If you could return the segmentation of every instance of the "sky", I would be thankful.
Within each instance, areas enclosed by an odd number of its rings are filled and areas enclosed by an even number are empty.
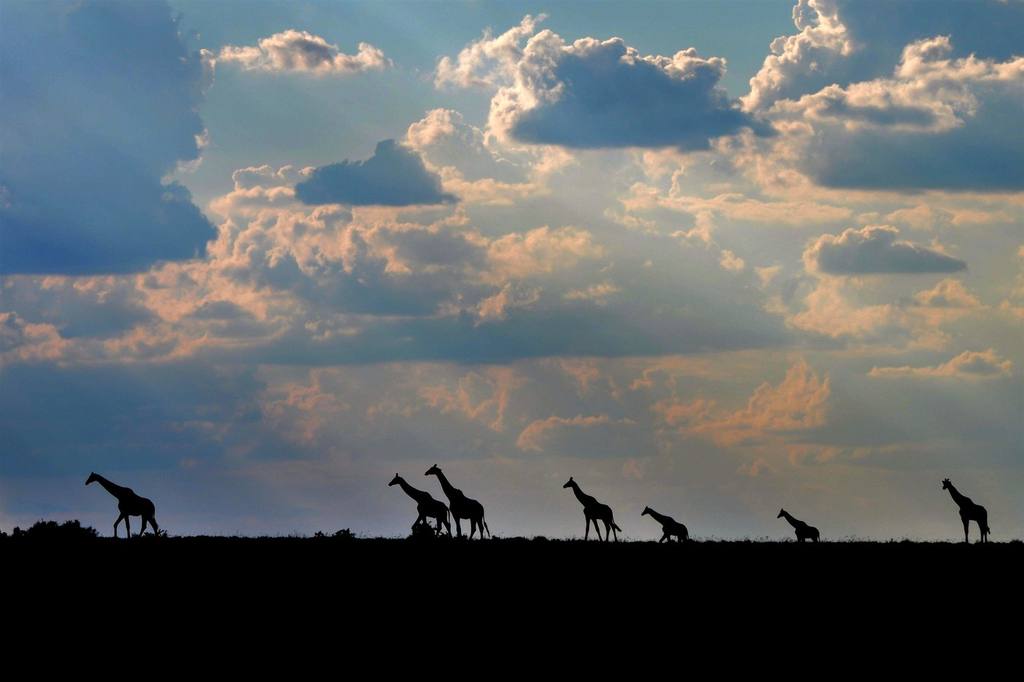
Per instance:
[[[443,500],[431,464],[484,507],[495,535],[582,537],[584,518],[566,479],[612,507],[627,539],[658,539],[661,527],[640,514],[645,505],[676,518],[697,538],[789,537],[781,507],[820,528],[823,537],[957,539],[962,529],[942,479],[987,508],[993,540],[1024,536],[1024,133],[1024,2],[822,0],[679,2],[36,2],[0,0],[0,477],[0,529],[74,517],[107,533],[117,514],[113,498],[84,481],[93,470],[154,500],[161,525],[172,533],[306,534],[348,528],[361,535],[405,536],[416,515],[414,502],[388,483],[396,473]]]

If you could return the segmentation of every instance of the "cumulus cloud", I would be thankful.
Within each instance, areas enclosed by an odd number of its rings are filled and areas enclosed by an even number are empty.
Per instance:
[[[949,37],[941,36],[911,44],[905,49],[893,77],[851,84],[845,88],[833,85],[813,95],[804,96],[797,103],[777,105],[776,112],[786,117],[798,114],[814,131],[800,142],[803,152],[802,168],[819,183],[828,186],[880,189],[919,188],[1013,190],[1024,186],[1024,146],[1012,122],[1015,113],[1024,106],[1024,56],[1002,62],[974,57],[953,58]]]
[[[783,135],[770,147],[773,158],[786,160],[820,186],[877,190],[926,189],[1012,191],[1024,186],[1024,146],[1013,124],[1024,103],[1024,59],[1019,54],[1019,34],[1024,28],[1024,11],[1018,3],[981,2],[970,5],[946,1],[933,11],[923,12],[911,3],[874,4],[832,0],[800,0],[793,13],[799,34],[777,38],[760,72],[751,81],[751,92],[744,98],[745,110],[766,116]]]
[[[457,197],[442,190],[440,179],[428,171],[419,155],[407,147],[392,140],[385,140],[377,143],[373,156],[363,161],[350,161],[319,167],[312,171],[308,179],[295,185],[295,196],[304,204],[333,204],[403,206],[423,204],[441,204],[457,202]]]
[[[496,133],[529,143],[559,145],[572,148],[643,147],[674,147],[684,150],[708,149],[711,139],[749,128],[766,135],[770,129],[741,111],[718,84],[726,69],[723,58],[701,58],[693,47],[669,56],[644,56],[617,37],[602,41],[587,37],[568,44],[551,31],[543,31],[529,40],[515,69],[513,82],[498,90],[491,102],[489,125]]]
[[[955,378],[972,380],[991,379],[1011,376],[1014,363],[1001,357],[991,348],[984,351],[965,351],[946,362],[936,366],[916,367],[909,366],[889,367],[873,367],[868,374],[873,377]]]
[[[440,59],[435,73],[435,86],[440,87],[448,86],[469,87],[491,87],[510,77],[512,67],[522,56],[521,42],[535,33],[537,25],[545,20],[547,15],[541,14],[536,16],[526,15],[518,25],[495,37],[489,28],[485,30],[482,37],[463,48],[454,60],[446,56]]]
[[[3,165],[0,169],[0,273],[85,273],[138,271],[160,260],[188,259],[200,255],[214,231],[182,185],[161,180],[181,163],[197,160],[205,128],[197,112],[207,83],[201,58],[186,51],[176,20],[166,2],[108,4],[93,2],[73,3],[18,3],[5,7],[0,29],[0,72],[4,85],[3,105],[0,109],[0,145],[3,149]]]
[[[620,39],[581,38],[570,44],[548,29],[535,33],[538,20],[528,16],[518,26],[493,39],[489,34],[466,47],[455,61],[445,57],[439,64],[436,83],[464,86],[481,85],[498,88],[490,104],[489,130],[502,138],[534,144],[555,145],[572,148],[675,147],[684,150],[707,149],[712,139],[751,128],[758,134],[769,134],[770,127],[742,111],[718,84],[725,71],[725,61],[719,57],[701,58],[693,47],[670,56],[642,55]]]
[[[369,71],[381,70],[392,65],[381,50],[366,42],[359,42],[357,54],[345,54],[335,45],[318,36],[305,31],[289,29],[259,40],[257,46],[224,46],[217,55],[216,61],[241,65],[244,69],[271,72],[307,73],[317,75],[346,75]]]
[[[843,275],[896,273],[943,273],[960,271],[966,268],[966,262],[910,242],[897,240],[898,230],[889,226],[867,226],[861,229],[849,228],[839,235],[824,234],[808,246],[803,255],[807,270],[828,274]]]
[[[750,81],[750,93],[742,99],[749,110],[766,109],[779,100],[796,99],[832,85],[843,87],[854,82],[871,80],[888,74],[907,44],[940,35],[949,36],[958,47],[957,56],[975,55],[1004,60],[1020,51],[1019,36],[1024,23],[1024,9],[1017,3],[988,0],[966,3],[955,0],[934,0],[926,13],[915,3],[878,3],[855,0],[797,0],[791,14],[798,33],[777,38],[771,43],[770,52],[759,71]]]

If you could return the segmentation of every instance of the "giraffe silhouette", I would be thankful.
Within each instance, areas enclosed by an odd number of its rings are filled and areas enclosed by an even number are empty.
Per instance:
[[[490,535],[489,529],[484,518],[484,508],[479,502],[467,497],[461,490],[454,487],[448,480],[439,467],[436,464],[426,471],[425,476],[433,475],[437,477],[444,492],[449,501],[451,515],[456,527],[457,536],[462,538],[460,519],[469,519],[471,524],[469,537],[471,540],[478,527],[482,540],[485,531]]]
[[[613,519],[613,512],[609,506],[598,502],[595,498],[584,493],[572,477],[567,481],[562,488],[572,488],[573,492],[584,508],[586,523],[585,540],[589,538],[589,529],[592,521],[599,540],[607,540],[608,534],[613,534],[617,542],[617,532],[621,532],[621,528],[616,525]],[[604,522],[605,527],[605,537],[601,538],[598,521]]]
[[[987,521],[987,512],[985,508],[975,503],[968,497],[959,492],[947,478],[943,480],[942,489],[947,490],[959,508],[959,514],[963,524],[965,536],[965,543],[969,542],[968,538],[969,524],[971,520],[977,521],[981,536],[979,542],[986,543],[990,531]]]
[[[114,536],[117,537],[118,524],[124,519],[127,536],[131,538],[129,516],[141,516],[143,521],[138,537],[146,532],[147,523],[152,526],[154,533],[159,535],[159,528],[155,518],[155,506],[152,501],[136,494],[132,489],[117,485],[92,471],[86,482],[86,486],[96,481],[108,492],[118,500],[118,509],[120,514],[114,524]]]
[[[676,521],[671,517],[657,512],[649,507],[645,507],[641,515],[648,515],[660,523],[663,531],[663,535],[659,541],[660,543],[675,537],[680,543],[685,542],[688,538],[688,531],[685,525]]]
[[[418,516],[411,529],[415,532],[420,524],[427,523],[426,518],[432,518],[436,520],[435,535],[440,535],[441,526],[444,525],[450,537],[451,533],[449,518],[449,509],[444,503],[434,499],[428,492],[416,489],[410,485],[396,473],[389,486],[399,485],[407,495],[417,502]]]
[[[804,542],[805,539],[809,539],[816,543],[820,538],[820,534],[818,529],[804,522],[797,519],[783,509],[782,508],[776,518],[785,518],[793,527],[795,531],[798,542]]]

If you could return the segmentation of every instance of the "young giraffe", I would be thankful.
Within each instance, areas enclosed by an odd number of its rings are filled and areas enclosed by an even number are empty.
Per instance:
[[[649,507],[645,507],[641,515],[649,515],[662,525],[663,535],[659,541],[659,543],[669,540],[675,536],[680,544],[688,539],[688,531],[685,525],[676,521],[671,517],[659,513]]]
[[[806,523],[795,518],[782,508],[776,518],[784,518],[793,526],[798,541],[803,543],[805,539],[810,539],[817,544],[821,536],[818,529]]]
[[[155,506],[152,501],[136,494],[132,489],[116,485],[93,471],[85,482],[86,486],[96,481],[113,496],[118,499],[118,508],[120,515],[114,523],[114,536],[117,537],[118,524],[124,519],[127,536],[131,538],[129,516],[142,516],[142,526],[138,536],[142,536],[146,532],[147,523],[151,525],[155,534],[159,535],[159,528],[155,518]]]
[[[571,477],[562,487],[572,489],[579,502],[583,505],[586,524],[585,540],[589,539],[589,529],[592,521],[599,540],[607,540],[609,533],[613,534],[617,542],[617,532],[621,532],[621,528],[616,525],[613,519],[613,512],[609,506],[598,502],[595,498],[582,492],[577,483]],[[602,521],[605,526],[605,537],[601,538],[598,521]]]
[[[437,477],[444,492],[449,501],[451,514],[455,524],[458,537],[462,537],[460,519],[469,519],[471,524],[469,538],[471,539],[479,526],[480,538],[483,539],[485,530],[490,535],[489,529],[484,519],[484,508],[479,502],[467,497],[461,490],[454,487],[448,480],[439,467],[436,464],[426,471],[425,476],[433,475]]]
[[[410,485],[396,473],[389,486],[399,485],[406,494],[417,502],[417,508],[418,516],[412,527],[414,531],[420,523],[426,523],[426,518],[432,518],[436,520],[435,535],[439,535],[442,523],[451,536],[448,507],[444,503],[434,499],[428,492],[419,490]]]
[[[959,508],[959,514],[963,524],[965,536],[965,543],[969,542],[968,537],[970,520],[975,520],[978,524],[981,536],[979,542],[987,542],[987,538],[990,532],[987,522],[987,512],[985,508],[975,503],[968,497],[959,493],[948,478],[943,480],[942,489],[947,490]]]

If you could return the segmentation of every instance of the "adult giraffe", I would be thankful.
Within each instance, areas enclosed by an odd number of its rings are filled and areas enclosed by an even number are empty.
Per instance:
[[[818,529],[794,517],[782,508],[776,518],[785,518],[795,530],[796,537],[799,542],[804,542],[804,540],[809,539],[816,543],[819,542],[820,534]]]
[[[586,523],[585,540],[589,539],[589,529],[592,521],[599,539],[606,540],[611,532],[617,542],[617,531],[621,533],[621,529],[616,525],[613,519],[613,512],[609,506],[598,502],[595,498],[583,492],[571,476],[568,481],[564,484],[562,488],[571,488],[577,498],[583,506]],[[598,521],[602,521],[605,526],[605,537],[601,538]]]
[[[968,537],[970,520],[977,521],[981,535],[980,542],[985,543],[990,532],[987,522],[987,512],[985,508],[975,503],[968,497],[959,492],[947,477],[943,480],[942,489],[947,490],[959,508],[959,514],[963,524],[965,536],[965,543],[969,542]]]
[[[418,517],[411,528],[415,531],[418,525],[425,522],[428,517],[436,520],[435,535],[439,535],[442,523],[447,530],[450,537],[451,533],[448,508],[444,503],[434,499],[428,492],[419,490],[410,485],[396,473],[389,486],[399,485],[406,494],[417,502]]]
[[[142,516],[142,526],[138,536],[144,535],[148,523],[152,526],[154,533],[159,535],[159,528],[155,518],[155,506],[152,501],[136,494],[132,489],[116,485],[104,477],[92,472],[86,482],[86,486],[96,481],[109,493],[118,500],[118,508],[120,515],[114,523],[114,536],[117,537],[117,529],[120,522],[124,520],[127,536],[131,538],[129,516]]]
[[[469,538],[471,539],[479,526],[481,540],[483,539],[485,530],[490,535],[489,529],[484,518],[484,508],[479,502],[467,497],[461,490],[454,487],[448,480],[439,467],[435,464],[425,472],[425,476],[433,475],[437,477],[444,492],[449,501],[450,511],[456,527],[457,536],[462,538],[460,519],[470,519],[471,527]]]

